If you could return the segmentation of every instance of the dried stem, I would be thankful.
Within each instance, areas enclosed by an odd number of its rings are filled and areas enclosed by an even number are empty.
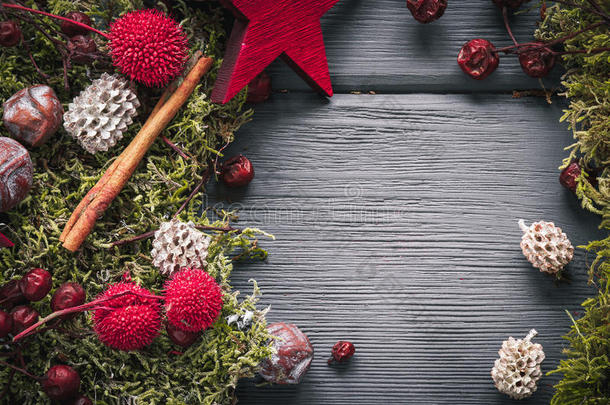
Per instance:
[[[519,46],[519,44],[514,35],[510,26],[508,16],[508,10],[507,6],[504,6],[502,10],[503,18],[506,29],[515,46]]]
[[[9,363],[2,360],[0,360],[0,364],[10,368],[38,381],[41,381],[45,378],[37,376],[36,376],[30,373],[26,370],[22,368],[13,365]]]
[[[184,151],[166,137],[165,136],[161,136],[162,141],[165,143],[172,149],[182,157],[187,160],[191,159],[190,158]]]
[[[194,189],[181,206],[174,215],[173,218],[176,218],[186,207],[194,197],[210,178],[210,171],[208,168],[203,175],[201,180]]]
[[[610,47],[606,47],[604,48],[597,48],[589,50],[584,49],[567,51],[554,52],[554,54],[558,55],[577,54],[593,54],[605,52],[610,52]]]

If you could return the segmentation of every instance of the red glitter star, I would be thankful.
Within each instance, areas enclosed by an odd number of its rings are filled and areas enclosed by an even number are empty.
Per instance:
[[[280,55],[284,60],[315,89],[331,97],[333,93],[320,23],[320,18],[338,2],[338,0],[221,0],[226,7],[232,10],[237,18],[229,41],[223,64],[220,70],[211,100],[218,103],[226,103],[250,82],[259,73]]]

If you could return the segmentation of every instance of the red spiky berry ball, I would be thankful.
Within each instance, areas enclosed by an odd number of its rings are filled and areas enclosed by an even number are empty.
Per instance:
[[[110,40],[109,44],[114,65],[133,80],[140,82],[150,87],[163,87],[182,72],[188,53],[188,47],[186,35],[179,24],[174,20],[158,10],[147,9],[130,12],[111,23],[109,35]]]
[[[168,321],[176,328],[191,332],[204,330],[211,326],[218,317],[223,306],[221,289],[214,279],[203,270],[186,268],[176,273],[165,285],[165,305]]]
[[[99,302],[100,309],[95,310],[93,318],[95,332],[103,343],[112,348],[125,351],[138,350],[150,344],[159,333],[161,325],[160,305],[156,299],[148,296],[152,295],[149,291],[131,282],[120,282],[112,285],[95,300]],[[128,291],[133,293],[119,295]],[[103,301],[109,297],[109,301]]]
[[[42,382],[44,392],[53,400],[60,401],[68,400],[74,397],[78,394],[80,387],[80,376],[72,367],[65,365],[57,365],[50,368],[45,375],[44,379]]]

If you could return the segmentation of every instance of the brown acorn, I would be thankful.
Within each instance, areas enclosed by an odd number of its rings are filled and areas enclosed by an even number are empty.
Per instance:
[[[21,142],[34,147],[42,145],[49,137],[56,133],[61,124],[63,115],[63,108],[53,89],[45,85],[35,85],[23,89],[16,93],[3,104],[4,109],[3,118],[4,124],[11,135],[16,139]]]
[[[29,192],[31,188],[33,180],[33,168],[29,153],[23,146],[13,139],[5,137],[0,137],[0,212],[4,212],[11,209],[25,198]]]

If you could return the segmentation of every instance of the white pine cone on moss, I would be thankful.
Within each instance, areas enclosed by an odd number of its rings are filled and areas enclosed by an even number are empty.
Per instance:
[[[531,396],[537,389],[537,382],[542,377],[541,364],[545,358],[542,346],[531,342],[532,338],[538,334],[533,328],[524,339],[515,339],[511,337],[503,343],[499,352],[500,358],[496,360],[494,366],[491,371],[491,375],[495,385],[498,390],[514,399],[522,399]]]
[[[208,253],[209,239],[207,235],[197,230],[192,222],[185,223],[175,219],[169,222],[162,223],[158,231],[155,232],[155,236],[151,253],[153,259],[153,263],[164,275],[169,275],[185,267],[201,269],[205,268],[207,264],[206,258]]]
[[[136,95],[130,88],[128,82],[119,76],[103,73],[101,77],[95,80],[70,103],[67,111],[64,115],[64,127],[69,134],[78,141],[85,150],[93,154],[100,151],[106,151],[117,143],[123,136],[124,131],[133,123],[133,119],[137,114],[137,108],[141,105]]]
[[[574,249],[566,234],[558,227],[551,222],[540,221],[532,224],[528,227],[523,220],[519,220],[519,225],[524,234],[520,245],[525,256],[530,263],[541,271],[550,274],[556,275],[573,259]]]

